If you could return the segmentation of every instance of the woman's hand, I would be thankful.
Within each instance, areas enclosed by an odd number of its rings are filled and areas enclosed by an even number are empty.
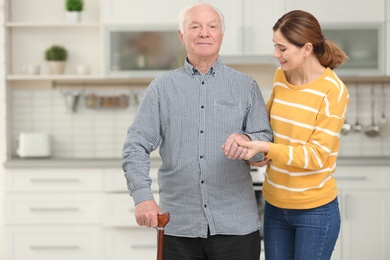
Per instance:
[[[266,159],[262,161],[258,161],[254,162],[248,161],[248,163],[252,166],[262,167],[268,164],[271,160],[272,159],[264,158]]]
[[[239,146],[247,148],[248,150],[248,151],[243,159],[248,160],[251,158],[256,154],[261,153],[261,152],[268,153],[269,149],[269,142],[259,141],[255,140],[257,141],[239,141],[237,142]]]

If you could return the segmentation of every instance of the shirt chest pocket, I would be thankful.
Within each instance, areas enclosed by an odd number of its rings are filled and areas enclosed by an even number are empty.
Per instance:
[[[244,117],[244,110],[241,102],[236,103],[217,100],[214,100],[214,115],[213,122],[216,128],[217,129],[226,133],[238,133],[243,131]]]

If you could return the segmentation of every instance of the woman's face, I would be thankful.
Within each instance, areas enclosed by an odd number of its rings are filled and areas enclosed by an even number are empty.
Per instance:
[[[299,47],[290,43],[279,30],[278,30],[273,33],[273,42],[275,43],[275,47],[274,51],[273,56],[278,59],[281,67],[284,71],[290,71],[299,68],[303,64],[305,55],[305,47]]]

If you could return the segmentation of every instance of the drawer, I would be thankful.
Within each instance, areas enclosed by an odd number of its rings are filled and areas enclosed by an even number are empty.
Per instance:
[[[101,248],[102,239],[99,228],[95,227],[25,227],[7,227],[6,230],[7,239],[5,240],[6,246],[5,259],[12,260],[62,260],[98,260],[102,259],[103,250]]]
[[[48,193],[46,194],[7,194],[5,197],[5,222],[8,224],[71,224],[97,224],[101,223],[100,216],[101,209],[100,202],[102,198],[100,194],[79,194],[75,193],[69,194],[54,194]]]
[[[109,227],[139,227],[135,219],[135,208],[133,200],[128,194],[104,194],[103,219],[103,225]],[[157,204],[159,203],[159,194],[153,194]]]
[[[135,228],[113,229],[107,230],[107,233],[104,233],[105,243],[105,259],[125,260],[134,259],[156,259],[157,253],[157,232],[154,228],[140,227],[139,228]]]
[[[337,185],[341,189],[362,189],[366,190],[371,189],[390,189],[390,167],[372,166],[340,166],[342,167],[337,167],[336,171],[333,175],[336,179]]]
[[[37,192],[48,191],[52,192],[75,191],[101,191],[103,186],[103,171],[98,169],[32,169],[22,170],[18,169],[16,170],[12,169],[6,171],[5,177],[6,181],[5,189],[10,192],[14,191],[17,192],[22,191]]]
[[[105,169],[104,174],[104,191],[109,192],[128,192],[126,181],[123,170],[119,168],[113,168],[111,169]],[[157,175],[158,175],[158,168],[152,167],[150,171],[150,176],[152,180],[152,185],[151,187],[154,193],[159,191]]]

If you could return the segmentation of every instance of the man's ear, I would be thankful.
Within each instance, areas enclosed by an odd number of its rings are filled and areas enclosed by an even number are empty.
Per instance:
[[[183,33],[179,30],[178,29],[178,34],[180,42],[184,45]]]

